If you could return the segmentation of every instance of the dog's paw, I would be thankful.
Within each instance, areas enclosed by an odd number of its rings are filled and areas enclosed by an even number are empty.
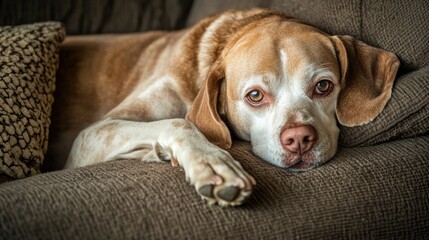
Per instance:
[[[207,153],[201,153],[192,157],[187,166],[183,166],[187,175],[187,177],[194,186],[200,195],[211,204],[215,204],[216,203],[222,206],[236,206],[241,204],[250,197],[253,188],[256,183],[253,177],[248,174],[242,167],[240,163],[234,160],[227,151],[215,149],[217,150]]]

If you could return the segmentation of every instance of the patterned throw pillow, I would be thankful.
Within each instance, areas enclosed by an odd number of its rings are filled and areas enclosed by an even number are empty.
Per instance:
[[[39,173],[47,148],[51,108],[53,101],[53,92],[55,88],[55,76],[59,61],[59,45],[65,37],[65,31],[61,23],[53,22],[41,23],[11,27],[0,27],[0,174],[4,173],[11,177],[21,178]]]

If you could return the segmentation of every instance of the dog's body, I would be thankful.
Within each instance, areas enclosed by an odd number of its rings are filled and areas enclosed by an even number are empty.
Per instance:
[[[94,42],[103,44],[106,50],[87,64],[103,69],[103,75],[94,71],[92,76],[84,76],[98,100],[97,108],[110,110],[104,117],[81,132],[73,145],[66,167],[77,167],[117,159],[137,159],[149,161],[171,160],[172,164],[182,166],[188,178],[202,196],[210,202],[216,202],[222,205],[236,205],[241,203],[250,193],[255,182],[226,151],[231,145],[230,129],[237,137],[251,142],[255,153],[265,160],[277,166],[302,171],[316,167],[334,156],[339,132],[336,121],[351,126],[362,124],[372,120],[381,112],[389,98],[399,62],[393,54],[371,47],[349,37],[330,36],[312,27],[267,10],[255,9],[247,11],[233,11],[207,18],[194,27],[187,30],[169,33],[161,32],[108,38],[94,38]],[[97,117],[98,109],[84,113]],[[76,92],[81,90],[82,86],[76,86]]]

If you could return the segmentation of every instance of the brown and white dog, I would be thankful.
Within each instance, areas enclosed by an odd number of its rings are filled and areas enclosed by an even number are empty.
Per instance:
[[[75,141],[65,167],[72,168],[118,159],[137,159],[147,161],[171,160],[172,164],[182,166],[187,177],[200,195],[211,203],[223,205],[238,205],[250,195],[255,181],[226,150],[231,147],[231,132],[241,139],[251,142],[254,153],[273,165],[298,171],[302,171],[314,168],[329,160],[335,155],[339,133],[338,122],[349,127],[369,123],[381,112],[390,97],[399,62],[394,54],[367,45],[348,36],[331,36],[313,27],[275,12],[261,9],[254,9],[246,11],[231,11],[205,19],[192,28],[176,32],[157,32],[133,35],[104,37],[91,37],[94,43],[103,45],[104,50],[86,60],[85,64],[93,66],[93,70],[84,73],[74,87],[76,91],[92,89],[100,109],[112,107],[106,115],[82,131]],[[98,115],[96,110],[81,114]],[[69,41],[80,42],[79,37]]]

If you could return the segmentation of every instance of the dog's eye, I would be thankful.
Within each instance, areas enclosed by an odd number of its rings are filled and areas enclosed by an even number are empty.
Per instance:
[[[333,83],[328,80],[320,80],[316,85],[316,86],[314,90],[314,94],[320,96],[328,95],[331,92],[333,88]]]
[[[257,104],[261,102],[264,98],[264,96],[262,92],[258,90],[252,90],[252,91],[248,93],[247,98],[250,102],[250,103]]]

